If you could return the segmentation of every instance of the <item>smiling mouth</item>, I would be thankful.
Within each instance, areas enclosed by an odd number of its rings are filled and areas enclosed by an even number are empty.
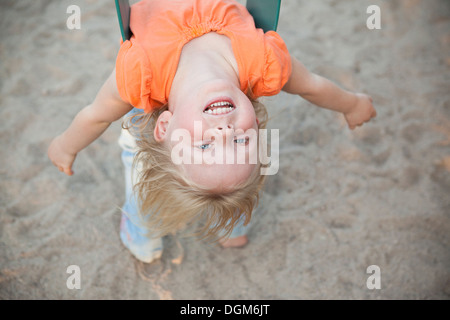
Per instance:
[[[227,101],[219,101],[214,103],[213,103],[206,107],[203,112],[207,114],[214,115],[221,115],[226,114],[232,112],[235,108],[235,107],[231,102]]]

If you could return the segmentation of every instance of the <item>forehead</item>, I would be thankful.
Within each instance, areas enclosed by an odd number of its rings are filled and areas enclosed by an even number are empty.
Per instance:
[[[253,172],[253,171],[257,169],[257,165],[253,164],[188,164],[186,165],[181,165],[185,174],[188,179],[204,188],[211,190],[213,192],[226,192],[233,191],[235,187],[243,183],[249,179]]]

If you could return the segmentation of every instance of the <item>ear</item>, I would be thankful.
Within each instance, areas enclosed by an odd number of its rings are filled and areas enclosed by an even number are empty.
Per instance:
[[[154,131],[154,137],[157,142],[163,142],[165,139],[167,131],[168,126],[171,118],[173,114],[169,111],[166,110],[158,117]]]

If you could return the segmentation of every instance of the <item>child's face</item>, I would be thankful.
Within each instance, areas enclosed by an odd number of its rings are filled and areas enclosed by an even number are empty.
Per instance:
[[[219,82],[210,84],[193,94],[187,93],[181,99],[173,98],[169,105],[169,111],[165,112],[159,117],[155,131],[155,138],[169,146],[172,151],[172,161],[181,165],[188,179],[213,192],[228,192],[234,190],[235,186],[245,181],[257,167],[255,159],[257,154],[258,121],[252,103],[239,88]]]

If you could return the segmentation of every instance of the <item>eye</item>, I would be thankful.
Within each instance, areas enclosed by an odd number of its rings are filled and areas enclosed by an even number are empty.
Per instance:
[[[235,143],[240,144],[248,144],[249,140],[249,138],[248,137],[244,137],[246,138],[234,139],[234,141]]]
[[[198,149],[205,150],[211,148],[211,144],[204,144],[196,147],[200,148]]]

